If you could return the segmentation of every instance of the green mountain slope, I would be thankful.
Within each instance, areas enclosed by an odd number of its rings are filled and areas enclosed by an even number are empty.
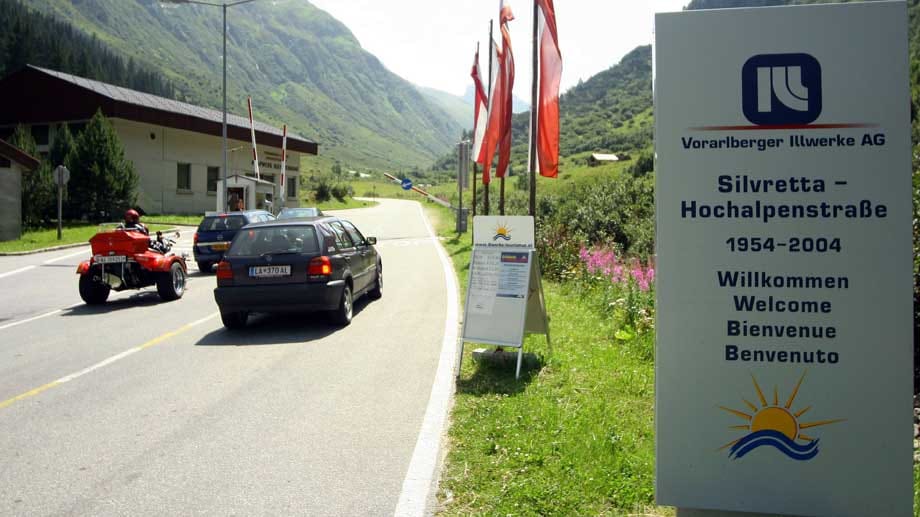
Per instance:
[[[175,87],[150,67],[140,66],[133,60],[125,61],[95,38],[84,34],[67,23],[51,16],[29,10],[21,0],[0,1],[0,26],[8,28],[0,36],[0,77],[10,74],[29,64],[82,76],[161,96],[172,97],[176,95]]]
[[[426,99],[414,86],[387,70],[377,58],[362,49],[358,41],[344,25],[304,0],[271,0],[233,7],[228,10],[228,104],[233,112],[245,115],[246,95],[252,95],[256,117],[281,125],[283,121],[294,131],[321,143],[320,154],[353,166],[400,167],[427,164],[447,150],[460,133],[460,126],[441,108]],[[175,85],[189,102],[220,108],[221,96],[221,9],[206,6],[166,4],[147,0],[33,0],[28,5],[68,21],[139,62],[153,66]]]
[[[472,125],[473,110],[472,103],[468,103],[461,97],[436,89],[426,87],[418,86],[418,90],[431,101],[442,108],[446,112],[450,115],[453,120],[461,127],[465,128]]]
[[[565,157],[591,152],[633,154],[651,146],[653,131],[651,118],[652,102],[651,67],[651,46],[640,46],[629,53],[617,64],[570,89],[560,97],[560,156]],[[522,171],[526,169],[530,115],[529,110],[513,116],[512,163],[515,170]]]

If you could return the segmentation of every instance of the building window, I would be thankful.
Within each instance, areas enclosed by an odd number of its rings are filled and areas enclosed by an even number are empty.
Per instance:
[[[215,193],[217,190],[217,183],[219,179],[220,171],[220,167],[215,167],[209,166],[207,169],[207,193]]]
[[[288,177],[287,180],[287,197],[290,198],[296,199],[297,195],[297,177]]]
[[[177,190],[191,190],[191,168],[190,164],[186,163],[177,163]]]
[[[35,125],[31,127],[31,132],[36,144],[40,146],[47,145],[49,144],[49,125]]]

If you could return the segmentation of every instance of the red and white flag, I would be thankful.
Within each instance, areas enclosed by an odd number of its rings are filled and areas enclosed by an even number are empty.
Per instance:
[[[473,139],[471,155],[476,163],[484,164],[484,161],[480,156],[485,133],[488,114],[488,99],[481,78],[479,67],[479,53],[477,48],[471,73],[474,84],[474,116]]]
[[[477,161],[483,166],[482,177],[483,184],[488,185],[490,181],[490,172],[494,156],[501,138],[501,103],[495,101],[501,96],[502,87],[500,79],[501,75],[498,71],[498,66],[500,51],[497,43],[493,39],[490,43],[492,55],[492,62],[497,64],[492,69],[487,101],[488,109],[482,146]]]
[[[483,168],[483,183],[488,184],[491,165],[496,149],[500,156],[495,174],[499,177],[505,177],[510,161],[511,141],[512,96],[514,77],[514,62],[507,22],[513,19],[513,15],[505,0],[501,0],[500,7],[500,29],[502,33],[503,48],[498,50],[497,43],[493,42],[493,47],[496,57],[497,65],[492,78],[489,99],[488,123],[480,157]]]
[[[256,138],[255,134],[253,116],[252,101],[251,96],[248,99],[248,104],[249,118],[251,130],[252,148],[253,165],[255,174],[257,179],[260,179],[260,173],[258,159],[257,155]]]
[[[558,35],[553,0],[535,0],[537,7],[537,68],[536,73],[537,93],[531,115],[537,119],[530,127],[536,127],[536,137],[530,140],[536,144],[536,149],[531,148],[530,153],[536,152],[536,171],[542,176],[555,178],[558,174],[560,125],[559,124],[559,92],[562,69],[562,60],[558,42]]]
[[[499,158],[496,170],[496,175],[501,178],[506,176],[510,162],[511,152],[512,121],[513,111],[513,89],[515,74],[514,59],[511,45],[510,32],[507,23],[515,18],[506,0],[500,0],[500,12],[499,25],[503,42],[502,52],[499,58],[499,71],[503,84],[500,101],[502,105],[501,115],[502,119],[502,130],[499,142]]]

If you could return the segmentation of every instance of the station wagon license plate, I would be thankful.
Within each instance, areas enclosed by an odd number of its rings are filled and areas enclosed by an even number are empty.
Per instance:
[[[229,243],[220,243],[216,244],[212,244],[211,247],[213,251],[224,251],[228,249],[229,247]]]
[[[254,266],[250,267],[249,272],[250,277],[255,277],[259,278],[268,277],[277,277],[290,276],[291,272],[291,265],[274,265],[272,266]]]
[[[94,257],[94,262],[99,264],[120,263],[126,262],[127,257],[122,255],[110,256],[104,256],[98,255]]]

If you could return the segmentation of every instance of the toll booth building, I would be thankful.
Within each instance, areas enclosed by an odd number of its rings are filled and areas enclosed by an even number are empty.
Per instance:
[[[78,133],[99,109],[112,123],[124,147],[126,159],[132,161],[139,178],[137,205],[149,213],[201,214],[208,211],[225,209],[227,201],[218,196],[223,164],[222,143],[222,112],[30,65],[0,80],[0,138],[9,135],[19,123],[30,128],[41,156],[46,156],[58,128],[66,122],[74,134]],[[228,186],[238,189],[247,209],[264,209],[278,206],[281,194],[281,129],[256,121],[255,127],[261,181],[253,182],[228,180]],[[254,177],[249,119],[228,113],[228,176]],[[299,176],[302,155],[317,155],[318,144],[288,132],[286,178],[284,188],[285,206],[298,206]]]

